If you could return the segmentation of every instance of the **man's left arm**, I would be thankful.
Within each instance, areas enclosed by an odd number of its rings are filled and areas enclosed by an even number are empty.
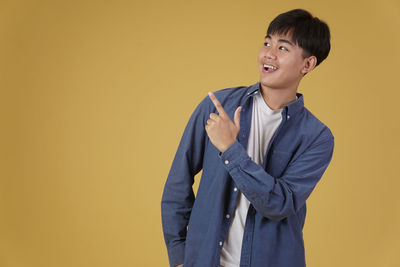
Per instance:
[[[205,128],[212,144],[220,151],[219,156],[222,162],[238,187],[258,212],[264,216],[274,220],[280,220],[294,214],[302,207],[330,163],[333,154],[334,144],[334,138],[327,127],[319,136],[305,151],[290,163],[281,177],[273,177],[249,157],[247,152],[244,148],[236,139],[238,133],[240,129],[240,107],[235,111],[234,118],[234,122],[232,122],[216,97],[211,93],[209,93],[210,98],[218,111],[219,115],[212,112]]]
[[[222,162],[238,187],[258,212],[272,220],[280,220],[296,213],[302,207],[327,168],[331,160],[334,147],[334,137],[330,136],[316,141],[301,155],[295,160],[290,162],[284,174],[280,177],[274,177],[269,174],[259,165],[250,158],[242,145],[236,141],[227,149],[220,156]]]

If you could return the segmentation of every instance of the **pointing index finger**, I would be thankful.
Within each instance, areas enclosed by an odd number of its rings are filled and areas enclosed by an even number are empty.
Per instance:
[[[208,93],[208,94],[210,98],[220,115],[225,116],[227,115],[221,104],[214,94],[211,92]]]

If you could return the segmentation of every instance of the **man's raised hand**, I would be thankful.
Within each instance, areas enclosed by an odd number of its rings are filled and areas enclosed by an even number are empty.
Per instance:
[[[221,152],[223,152],[232,145],[235,141],[240,129],[240,117],[241,105],[236,109],[234,115],[234,123],[226,113],[221,104],[212,92],[207,93],[217,110],[219,114],[211,113],[206,125],[205,124],[205,129],[213,145]]]

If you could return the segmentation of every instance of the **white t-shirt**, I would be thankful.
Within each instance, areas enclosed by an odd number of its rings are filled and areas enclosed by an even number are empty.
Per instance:
[[[282,118],[282,109],[276,110],[272,110],[265,102],[259,90],[253,97],[252,118],[247,150],[249,157],[255,162],[260,165],[262,165],[270,140],[281,122]],[[239,267],[240,263],[241,249],[245,223],[249,206],[249,202],[245,196],[239,191],[234,214],[227,237],[222,248],[220,262],[221,266],[228,267]]]

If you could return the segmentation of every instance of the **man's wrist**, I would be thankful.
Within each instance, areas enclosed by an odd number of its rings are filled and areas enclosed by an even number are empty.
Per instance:
[[[237,140],[229,147],[223,152],[219,152],[219,156],[221,160],[224,164],[227,169],[229,170],[233,168],[238,165],[241,161],[242,162],[248,158],[248,155],[246,151],[242,145]]]
[[[227,145],[225,146],[224,147],[224,148],[218,151],[220,151],[220,155],[221,154],[227,150],[228,148],[232,146],[235,141],[235,140],[231,142]]]

